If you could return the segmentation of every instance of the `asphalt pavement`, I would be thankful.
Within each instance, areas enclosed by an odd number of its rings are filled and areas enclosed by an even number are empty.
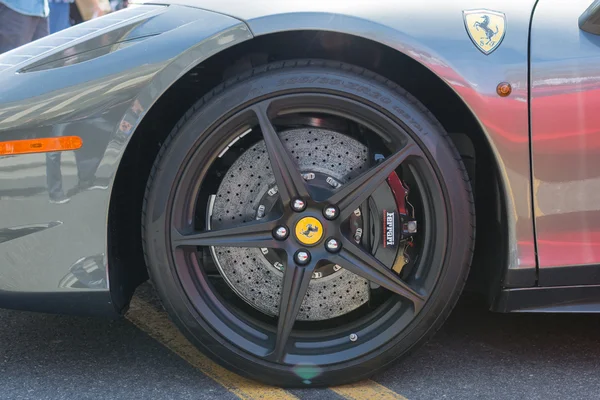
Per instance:
[[[16,311],[0,310],[0,399],[220,399],[343,399],[483,399],[600,399],[600,315],[580,315],[495,314],[487,311],[481,299],[471,295],[464,296],[445,325],[431,341],[408,358],[368,381],[348,387],[326,389],[278,390],[253,383],[221,369],[195,350],[170,323],[160,308],[150,288],[146,285],[136,297],[128,317],[118,320],[49,315]]]

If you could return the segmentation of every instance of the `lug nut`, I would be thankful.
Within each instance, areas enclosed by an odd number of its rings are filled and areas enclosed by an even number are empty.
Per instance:
[[[350,341],[354,342],[358,340],[358,335],[354,333],[350,334],[349,337]]]
[[[294,258],[296,263],[300,265],[305,265],[309,263],[311,258],[311,256],[309,252],[305,250],[299,250],[295,253]]]
[[[323,214],[327,219],[332,220],[338,217],[339,213],[337,208],[334,206],[328,206],[323,210]]]
[[[291,206],[294,211],[299,212],[304,211],[306,207],[306,202],[301,199],[295,199],[294,201],[293,199]]]
[[[328,252],[334,253],[338,252],[341,248],[341,242],[334,238],[328,238],[325,243],[325,246]]]
[[[278,240],[283,240],[287,238],[289,234],[289,231],[287,227],[283,226],[278,226],[280,227],[276,227],[273,232],[273,236]]]

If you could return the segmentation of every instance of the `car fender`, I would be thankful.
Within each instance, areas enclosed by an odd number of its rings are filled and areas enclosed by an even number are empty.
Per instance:
[[[336,32],[358,36],[386,45],[412,58],[426,67],[444,81],[462,100],[475,116],[488,140],[500,174],[500,183],[506,210],[507,250],[508,270],[504,282],[505,286],[534,286],[537,278],[532,211],[528,108],[528,44],[530,23],[536,0],[517,2],[490,0],[483,4],[475,0],[454,1],[428,0],[420,2],[403,2],[384,0],[373,3],[357,0],[330,2],[315,0],[290,0],[283,2],[264,0],[247,1],[237,0],[224,2],[219,0],[167,0],[167,4],[177,4],[212,10],[244,20],[255,36],[295,30],[318,30]],[[506,33],[500,45],[490,54],[486,55],[476,47],[467,33],[463,12],[483,9],[504,13],[506,24]],[[497,86],[505,81],[512,85],[512,95],[502,98],[497,95]]]
[[[53,153],[26,154],[0,158],[0,307],[85,314],[115,312],[109,286],[108,263],[107,221],[112,185],[122,156],[135,128],[146,112],[168,87],[190,68],[223,49],[252,37],[246,25],[232,17],[189,7],[148,5],[125,10],[73,27],[11,51],[0,56],[0,141],[71,135],[82,137],[83,147],[75,152]],[[49,203],[49,167],[58,159],[58,173],[62,172],[61,184],[70,202],[63,204]],[[94,190],[78,190],[78,176],[91,165],[95,170],[94,180],[105,183]]]

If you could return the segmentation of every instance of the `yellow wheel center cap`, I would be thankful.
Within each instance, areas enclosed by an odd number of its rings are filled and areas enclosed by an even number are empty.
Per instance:
[[[320,221],[313,217],[305,217],[297,222],[295,229],[295,234],[298,241],[305,245],[313,245],[319,242],[323,235],[323,227]]]

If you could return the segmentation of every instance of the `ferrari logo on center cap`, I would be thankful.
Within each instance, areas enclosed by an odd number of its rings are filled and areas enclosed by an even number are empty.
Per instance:
[[[504,37],[506,29],[506,18],[504,13],[480,9],[481,10],[469,10],[463,11],[463,16],[466,29],[469,36],[478,49],[487,55],[491,53],[499,47]]]
[[[305,245],[313,245],[317,243],[322,238],[323,234],[323,227],[321,223],[318,219],[311,217],[306,217],[301,219],[300,219],[296,225],[295,230],[296,237],[298,241]]]

